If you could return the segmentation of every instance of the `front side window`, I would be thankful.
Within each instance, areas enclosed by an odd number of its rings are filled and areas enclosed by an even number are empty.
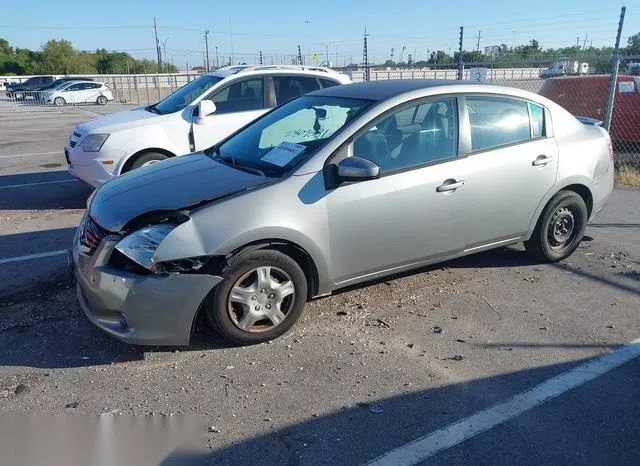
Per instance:
[[[238,133],[219,146],[206,151],[207,155],[240,168],[245,167],[260,171],[266,175],[279,177],[312,156],[319,148],[331,139],[354,118],[371,105],[371,101],[366,100],[319,96],[304,96],[299,99],[281,106]]]
[[[514,99],[499,97],[469,96],[466,100],[471,129],[472,151],[479,151],[498,147],[510,144],[531,140],[531,130],[528,107],[526,102]]]
[[[212,87],[223,79],[222,77],[207,75],[203,75],[189,82],[181,87],[164,99],[157,103],[146,108],[148,111],[159,114],[167,114],[176,112],[183,109],[189,105],[206,90]]]
[[[457,101],[454,97],[428,101],[396,111],[376,122],[354,141],[353,155],[368,159],[379,165],[382,174],[414,167],[451,158],[457,156],[458,136],[458,124]]]
[[[273,79],[277,102],[278,105],[285,103],[307,93],[320,89],[320,86],[316,78],[312,77],[296,76],[274,76]]]
[[[210,96],[205,98],[212,101],[216,104],[216,114],[219,114],[257,110],[264,108],[264,82],[263,78],[256,78],[235,82]]]

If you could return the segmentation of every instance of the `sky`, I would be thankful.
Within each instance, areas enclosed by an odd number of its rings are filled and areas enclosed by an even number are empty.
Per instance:
[[[205,46],[204,31],[209,30],[208,41],[211,64],[216,64],[216,46],[220,64],[233,54],[234,62],[257,63],[260,50],[266,63],[290,60],[300,45],[305,56],[317,55],[318,64],[324,60],[327,50],[333,66],[346,63],[362,61],[363,36],[366,26],[370,59],[380,63],[390,57],[392,47],[395,61],[413,54],[416,60],[426,59],[433,50],[455,51],[458,46],[459,26],[465,26],[464,49],[475,50],[480,36],[480,48],[492,45],[519,45],[536,38],[543,48],[555,48],[577,44],[599,46],[614,44],[621,6],[628,6],[621,43],[631,35],[640,32],[640,0],[482,0],[398,0],[394,1],[368,0],[324,0],[320,1],[282,0],[169,0],[119,0],[80,2],[76,0],[37,1],[31,0],[13,0],[3,4],[0,19],[0,38],[5,38],[15,47],[38,49],[49,39],[67,39],[79,50],[92,50],[99,48],[129,52],[133,57],[155,59],[154,16],[157,23],[160,45],[168,60],[180,68],[202,64]]]

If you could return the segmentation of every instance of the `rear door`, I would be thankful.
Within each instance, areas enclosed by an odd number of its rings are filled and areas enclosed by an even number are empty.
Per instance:
[[[83,87],[82,92],[83,103],[96,103],[97,99],[100,94],[100,90],[101,85],[99,83],[87,82],[83,83]]]
[[[266,112],[267,108],[265,96],[265,79],[261,76],[254,76],[243,79],[235,80],[204,98],[215,102],[217,112],[200,120],[199,124],[193,124],[193,134],[196,152],[210,147],[221,140]],[[197,117],[197,106],[193,115]]]
[[[543,107],[528,101],[508,97],[475,95],[465,97],[465,108],[468,115],[471,151],[468,158],[468,174],[464,189],[467,200],[465,215],[469,226],[466,230],[467,240],[467,249],[521,237],[528,231],[533,215],[542,199],[555,183],[558,165],[558,149]]]

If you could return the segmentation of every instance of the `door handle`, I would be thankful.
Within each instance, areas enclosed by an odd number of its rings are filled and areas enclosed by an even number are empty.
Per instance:
[[[437,192],[449,192],[454,191],[460,188],[465,184],[464,180],[457,181],[454,179],[449,179],[445,181],[439,186],[436,189]]]
[[[553,161],[554,159],[553,157],[549,157],[545,155],[540,155],[532,162],[532,166],[544,166],[549,163]]]

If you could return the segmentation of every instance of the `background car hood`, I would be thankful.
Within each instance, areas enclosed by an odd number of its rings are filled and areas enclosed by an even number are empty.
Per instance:
[[[123,129],[128,129],[141,126],[158,123],[160,119],[168,115],[158,115],[147,111],[142,108],[119,112],[93,119],[79,125],[76,130],[83,135],[90,133],[109,133]]]
[[[201,153],[177,157],[153,164],[133,171],[107,182],[96,190],[90,205],[90,215],[102,227],[113,232],[121,231],[127,223],[142,214],[154,211],[177,210],[197,204],[204,201],[213,200],[252,187],[271,182],[272,179],[244,172],[217,162]]]

